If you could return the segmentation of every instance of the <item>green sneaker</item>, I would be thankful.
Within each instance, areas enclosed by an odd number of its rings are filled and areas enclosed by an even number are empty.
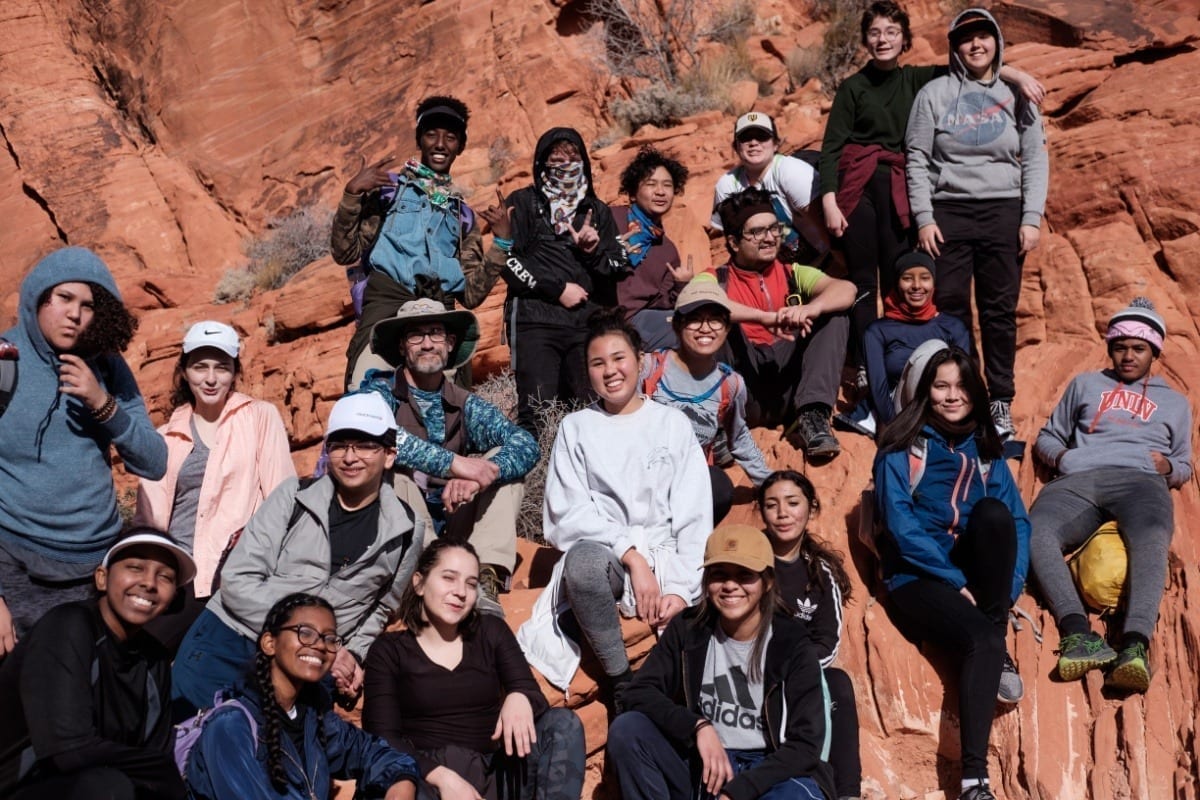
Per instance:
[[[1059,657],[1057,668],[1059,675],[1064,681],[1072,681],[1081,677],[1090,670],[1106,666],[1118,658],[1116,651],[1111,648],[1100,635],[1094,632],[1079,634],[1070,634],[1061,638],[1058,651]]]
[[[1106,678],[1105,686],[1122,690],[1141,693],[1145,693],[1148,689],[1150,682],[1147,649],[1145,645],[1139,642],[1122,649],[1113,668]]]

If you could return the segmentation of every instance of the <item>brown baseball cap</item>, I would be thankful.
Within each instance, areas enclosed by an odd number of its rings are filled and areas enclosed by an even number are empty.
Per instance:
[[[759,573],[774,565],[774,555],[770,542],[765,533],[753,526],[742,524],[733,524],[719,527],[710,535],[706,543],[702,568],[715,564],[734,564]]]

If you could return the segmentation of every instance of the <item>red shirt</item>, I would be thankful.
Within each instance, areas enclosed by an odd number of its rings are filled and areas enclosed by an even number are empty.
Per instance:
[[[774,312],[785,306],[788,294],[787,267],[776,259],[764,272],[742,269],[730,262],[727,266],[728,277],[725,291],[730,300],[760,310]],[[743,334],[750,343],[770,345],[777,341],[778,337],[761,324],[742,322],[741,329]]]

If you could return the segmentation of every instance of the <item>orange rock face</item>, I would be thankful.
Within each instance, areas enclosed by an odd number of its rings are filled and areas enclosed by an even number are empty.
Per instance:
[[[246,342],[242,388],[281,407],[301,471],[311,468],[327,411],[339,395],[352,319],[343,271],[326,258],[310,265],[282,289],[257,295],[246,305],[211,306],[213,291],[224,270],[243,265],[242,240],[297,206],[315,204],[331,211],[360,159],[414,153],[412,109],[428,93],[454,93],[472,107],[469,147],[455,165],[455,176],[477,207],[528,182],[533,142],[549,125],[574,124],[589,141],[609,134],[603,103],[618,87],[597,59],[601,32],[575,2],[277,3],[6,0],[0,7],[0,137],[0,327],[14,319],[18,280],[41,255],[64,243],[92,246],[110,263],[129,304],[140,310],[141,330],[128,354],[156,420],[163,421],[181,335],[192,322],[209,317],[233,323]],[[1200,21],[1193,1],[1002,0],[993,6],[1008,34],[1007,60],[1043,79],[1052,182],[1041,246],[1026,261],[1020,308],[1015,417],[1021,438],[1032,440],[1073,373],[1105,363],[1099,335],[1108,316],[1138,293],[1153,298],[1171,330],[1158,370],[1190,397],[1200,392],[1200,98]],[[1108,698],[1095,674],[1080,684],[1054,682],[1054,622],[1027,594],[1020,602],[1035,621],[1010,637],[1010,648],[1027,686],[1025,700],[998,715],[992,737],[992,777],[1000,796],[1017,800],[1197,798],[1200,760],[1197,732],[1200,601],[1200,535],[1189,527],[1200,511],[1196,479],[1179,492],[1165,598],[1151,653],[1153,683],[1145,697]],[[853,538],[874,448],[868,441],[841,434],[844,454],[829,466],[807,469],[774,430],[756,433],[771,464],[804,468],[822,493],[818,532],[847,554],[856,590],[847,614],[841,665],[853,677],[860,705],[865,797],[955,798],[958,757],[955,680],[946,654],[918,651],[895,631],[883,610],[873,564]],[[667,228],[699,270],[723,253],[704,233],[714,181],[731,163],[729,114],[706,111],[668,130],[648,128],[593,151],[600,197],[617,201],[617,177],[641,143],[652,143],[686,161],[693,174]],[[746,43],[752,62],[773,88],[755,106],[776,116],[789,148],[818,144],[829,104],[813,82],[788,94],[783,60],[794,43],[816,40],[799,5],[770,0],[754,5],[760,23]],[[499,334],[503,288],[479,311],[485,333],[475,370],[489,373],[508,362]],[[940,3],[910,3],[919,38],[911,58],[944,57]],[[590,752],[600,752],[605,728],[591,678],[579,677],[568,701],[584,716]],[[507,602],[514,623],[527,613],[535,594],[524,571]],[[1027,502],[1041,486],[1029,460],[1016,473]],[[633,624],[626,630],[635,655],[649,649],[648,631]],[[755,520],[745,491],[731,521]],[[598,754],[589,771],[589,797],[599,779]]]

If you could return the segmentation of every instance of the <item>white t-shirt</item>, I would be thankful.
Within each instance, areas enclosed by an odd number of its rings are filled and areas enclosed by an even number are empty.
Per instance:
[[[754,644],[753,640],[743,642],[727,637],[718,625],[708,646],[700,691],[700,713],[713,724],[723,747],[727,749],[750,750],[765,750],[763,664],[758,665],[758,680],[751,680],[750,660]],[[765,661],[766,648],[764,644],[761,657]]]
[[[760,188],[770,193],[781,202],[794,220],[797,212],[805,209],[818,194],[817,173],[808,163],[798,158],[776,154],[771,165],[764,173],[757,185],[749,183],[744,169],[740,166],[722,175],[716,185],[711,226],[716,230],[723,230],[716,208],[725,199],[731,195],[751,187]]]

